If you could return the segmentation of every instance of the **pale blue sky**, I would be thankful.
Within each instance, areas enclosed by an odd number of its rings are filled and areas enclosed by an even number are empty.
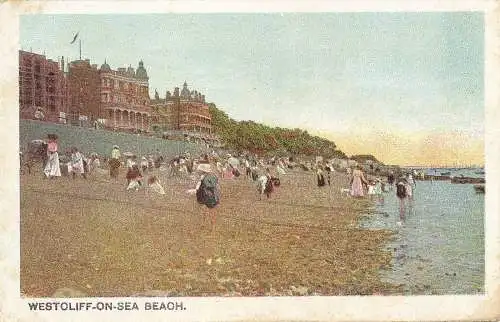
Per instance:
[[[130,15],[36,15],[22,16],[20,22],[20,48],[46,53],[49,58],[67,57],[78,58],[78,46],[68,44],[78,30],[83,42],[83,56],[100,65],[106,59],[113,69],[131,64],[136,67],[139,60],[143,59],[150,78],[151,97],[156,87],[161,95],[186,81],[192,89],[202,91],[210,102],[214,102],[236,120],[249,119],[274,125],[315,129],[332,133],[352,131],[360,127],[375,130],[417,132],[439,130],[458,130],[478,138],[483,136],[484,112],[484,30],[483,13],[319,13],[297,14],[186,14]]]

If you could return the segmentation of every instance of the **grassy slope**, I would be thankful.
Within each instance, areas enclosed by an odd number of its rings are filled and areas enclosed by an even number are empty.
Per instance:
[[[67,149],[76,146],[80,150],[88,154],[94,152],[106,156],[110,155],[111,150],[114,144],[119,145],[122,152],[130,151],[142,155],[156,152],[158,148],[163,155],[172,156],[187,151],[191,153],[197,153],[206,152],[204,146],[185,142],[166,140],[138,135],[77,127],[72,127],[64,125],[25,120],[20,120],[20,127],[19,138],[20,150],[24,151],[31,140],[38,139],[45,139],[48,133],[56,133],[59,137],[59,149],[63,152]]]

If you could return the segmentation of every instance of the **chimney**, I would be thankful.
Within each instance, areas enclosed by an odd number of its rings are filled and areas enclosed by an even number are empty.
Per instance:
[[[62,56],[61,61],[61,69],[64,74],[64,66],[65,68],[64,63],[64,56]]]

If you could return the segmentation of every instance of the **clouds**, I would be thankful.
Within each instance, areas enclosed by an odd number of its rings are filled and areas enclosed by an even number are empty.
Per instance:
[[[225,14],[98,15],[82,16],[56,15],[31,15],[21,17],[21,46],[40,52],[47,49],[47,56],[53,58],[63,55],[75,59],[78,49],[67,44],[74,32],[81,29],[84,56],[101,65],[105,58],[113,68],[132,65],[143,59],[150,78],[151,93],[157,88],[161,94],[187,81],[191,88],[201,90],[208,100],[223,108],[233,119],[265,122],[272,126],[302,127],[333,133],[344,132],[349,136],[359,132],[384,133],[387,142],[405,142],[401,147],[407,154],[424,155],[419,142],[407,142],[407,138],[440,131],[451,133],[456,130],[482,136],[484,123],[484,14],[479,12],[415,12],[411,13],[397,12],[364,13]],[[406,146],[412,147],[414,152],[406,151]],[[393,155],[379,146],[384,154]],[[378,146],[378,141],[373,141],[370,146]]]

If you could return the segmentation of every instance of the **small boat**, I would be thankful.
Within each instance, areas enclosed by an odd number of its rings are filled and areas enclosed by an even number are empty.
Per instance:
[[[440,174],[440,175],[444,176],[448,176],[452,173],[450,172],[443,172],[441,173]]]
[[[476,184],[473,186],[477,194],[478,193],[485,193],[485,184]]]
[[[480,175],[484,175],[486,173],[483,171],[477,171],[473,173]]]

